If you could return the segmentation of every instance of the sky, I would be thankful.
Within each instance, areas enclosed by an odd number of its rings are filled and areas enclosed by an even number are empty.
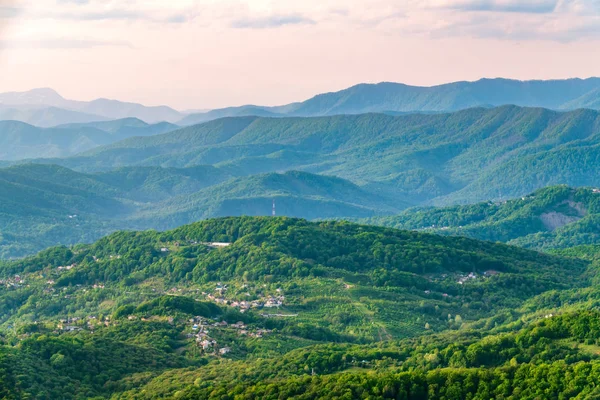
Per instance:
[[[103,97],[152,105],[165,104],[181,110],[214,108],[247,104],[275,105],[304,100],[318,93],[340,90],[358,83],[389,81],[428,86],[454,81],[498,77],[521,79],[553,79],[600,76],[600,0],[205,0],[0,0],[0,92],[23,91],[39,87],[51,87],[69,99],[88,100]]]

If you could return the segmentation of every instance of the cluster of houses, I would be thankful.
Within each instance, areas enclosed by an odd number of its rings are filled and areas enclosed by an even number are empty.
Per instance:
[[[190,319],[192,332],[186,336],[189,338],[195,338],[197,345],[206,353],[218,353],[222,355],[228,354],[231,350],[231,348],[226,346],[220,348],[216,339],[212,338],[209,334],[209,329],[215,328],[218,329],[232,329],[236,331],[239,336],[247,336],[257,338],[261,338],[273,331],[266,329],[257,329],[252,331],[241,321],[236,323],[230,324],[225,321],[215,322],[211,323],[202,317],[197,316],[197,317]]]
[[[90,315],[85,318],[73,317],[69,317],[66,319],[60,319],[57,327],[60,331],[67,332],[76,332],[83,331],[86,325],[88,330],[93,331],[95,327],[100,326],[110,326],[110,317],[105,317],[103,321],[100,321],[96,315]]]
[[[200,242],[191,240],[188,242],[192,245],[197,245],[199,244],[207,246],[213,248],[223,248],[227,247],[231,245],[231,243],[221,242]],[[160,251],[163,253],[167,253],[170,251],[168,247],[161,247]],[[180,243],[176,241],[173,245],[176,247],[180,247]]]
[[[457,282],[458,284],[462,285],[470,280],[475,280],[477,279],[477,275],[474,273],[472,272],[467,275],[460,275]]]
[[[67,271],[72,269],[76,267],[76,264],[70,264],[72,265],[62,266],[57,267],[57,270],[62,272],[63,271]]]
[[[248,301],[243,300],[242,301],[225,299],[224,295],[228,289],[228,286],[220,283],[217,283],[215,290],[216,294],[201,292],[209,300],[218,304],[227,305],[235,308],[239,308],[241,313],[243,313],[252,308],[256,309],[267,308],[278,308],[282,306],[285,299],[285,296],[280,293],[282,293],[281,289],[277,289],[278,295],[265,297],[258,300]],[[250,296],[250,293],[246,293],[246,296]]]
[[[25,284],[25,279],[19,275],[15,275],[15,276],[5,279],[0,280],[0,285],[5,286],[8,288],[15,288],[20,287]]]

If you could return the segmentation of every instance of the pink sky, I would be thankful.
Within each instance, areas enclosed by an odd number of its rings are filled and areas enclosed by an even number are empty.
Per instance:
[[[149,104],[165,104],[181,109],[213,108],[244,104],[276,105],[305,99],[317,93],[337,90],[362,82],[392,81],[418,85],[431,85],[460,80],[474,80],[484,77],[503,77],[521,79],[543,79],[598,76],[600,72],[600,0],[297,0],[0,0],[0,92],[26,90],[38,87],[52,87],[68,98],[86,100],[104,97]]]

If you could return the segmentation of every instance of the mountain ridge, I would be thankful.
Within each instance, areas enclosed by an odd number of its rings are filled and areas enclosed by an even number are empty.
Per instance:
[[[15,110],[13,114],[21,117],[24,122],[34,122],[34,120],[27,116],[21,108],[34,108],[38,114],[50,110],[60,110],[62,114],[72,113],[70,118],[66,116],[59,120],[49,120],[37,119],[35,125],[47,127],[76,122],[72,119],[78,118],[83,122],[93,122],[84,117],[90,115],[97,116],[97,120],[104,119],[120,119],[130,117],[138,118],[150,124],[162,122],[174,123],[182,119],[184,115],[172,108],[165,106],[147,106],[137,103],[101,98],[90,101],[67,100],[52,88],[41,88],[23,92],[14,92],[0,93],[0,103],[3,108]]]
[[[120,120],[75,123],[49,128],[40,128],[20,121],[10,120],[0,121],[0,159],[7,161],[16,161],[25,159],[40,158],[64,157],[72,155],[100,146],[116,142],[132,136],[147,136],[164,133],[179,127],[168,123],[160,123],[152,125],[147,124],[138,119],[129,118]]]
[[[561,110],[568,110],[578,108],[598,108],[600,78],[593,77],[585,79],[576,78],[560,80],[534,80],[524,81],[501,78],[485,78],[475,81],[462,81],[430,86],[416,86],[392,82],[382,82],[374,84],[361,83],[339,91],[319,94],[305,101],[280,106],[268,107],[249,105],[213,110],[207,113],[191,114],[180,121],[180,125],[192,125],[210,120],[216,117],[252,115],[286,117],[298,116],[303,117],[326,116],[346,114],[360,114],[372,112],[387,112],[391,113],[404,112],[422,112],[426,113],[449,112],[476,107],[495,107],[505,105],[513,105],[529,107],[540,107]]]
[[[304,118],[228,117],[146,138],[132,138],[68,158],[36,161],[57,163],[72,169],[87,171],[101,171],[122,166],[157,166],[182,168],[200,164],[208,164],[235,168],[242,173],[250,174],[299,170],[317,174],[337,176],[349,180],[383,196],[403,200],[411,199],[409,203],[443,205],[461,203],[470,203],[497,198],[499,192],[509,197],[525,195],[541,187],[562,184],[577,186],[599,186],[600,182],[592,171],[600,162],[600,112],[584,109],[566,112],[510,106],[489,109],[476,108],[434,115],[417,114],[394,116],[383,114],[367,114]],[[568,167],[561,169],[558,160]],[[501,172],[510,170],[510,177]]]

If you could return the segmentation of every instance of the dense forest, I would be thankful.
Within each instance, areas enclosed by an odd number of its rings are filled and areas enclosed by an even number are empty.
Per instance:
[[[391,215],[405,208],[408,204],[373,194],[350,182],[339,178],[294,171],[256,175],[248,177],[239,176],[240,171],[210,166],[198,166],[186,168],[127,167],[102,173],[86,174],[55,165],[25,164],[0,169],[0,258],[22,257],[51,246],[92,242],[109,233],[121,229],[169,229],[201,219],[234,215],[270,215],[275,200],[278,214],[314,219],[347,216],[357,218],[383,214]]]
[[[416,230],[445,235],[465,236],[482,240],[504,242],[522,247],[542,249],[562,248],[599,243],[600,221],[600,190],[593,188],[571,188],[564,185],[545,188],[517,199],[438,208],[434,207],[411,208],[395,216],[375,217],[361,220],[360,222],[402,229]]]
[[[244,217],[207,220],[168,231],[117,232],[88,245],[51,248],[29,258],[0,263],[1,396],[8,399],[141,398],[237,399],[242,398],[399,398],[414,399],[437,398],[591,398],[596,393],[600,329],[600,291],[596,288],[600,251],[596,246],[575,247],[546,254],[490,242],[342,222],[315,222],[286,218]]]
[[[92,241],[117,230],[170,229],[205,218],[248,215],[257,216],[271,215],[274,200],[278,215],[311,219],[368,219],[372,222],[409,229],[420,229],[441,225],[447,232],[539,249],[594,243],[597,223],[593,210],[585,215],[576,210],[589,199],[574,193],[575,201],[563,194],[565,204],[553,203],[544,211],[541,197],[557,198],[562,195],[538,193],[532,207],[529,194],[549,185],[567,184],[573,187],[600,187],[596,172],[599,162],[598,146],[600,119],[598,111],[584,109],[566,112],[510,106],[475,108],[450,113],[400,115],[378,114],[340,115],[309,118],[254,116],[224,118],[182,128],[166,124],[148,125],[137,119],[71,124],[42,129],[14,121],[2,122],[4,150],[13,157],[0,168],[0,183],[5,197],[0,210],[0,258],[25,257],[50,246]],[[408,217],[409,213],[388,219],[406,209],[452,205],[435,213],[459,213],[467,219],[430,214]],[[527,202],[509,204],[496,211],[495,204],[525,197]],[[455,204],[473,204],[482,200],[493,205],[476,204],[462,209]],[[38,153],[46,158],[24,159]]]

